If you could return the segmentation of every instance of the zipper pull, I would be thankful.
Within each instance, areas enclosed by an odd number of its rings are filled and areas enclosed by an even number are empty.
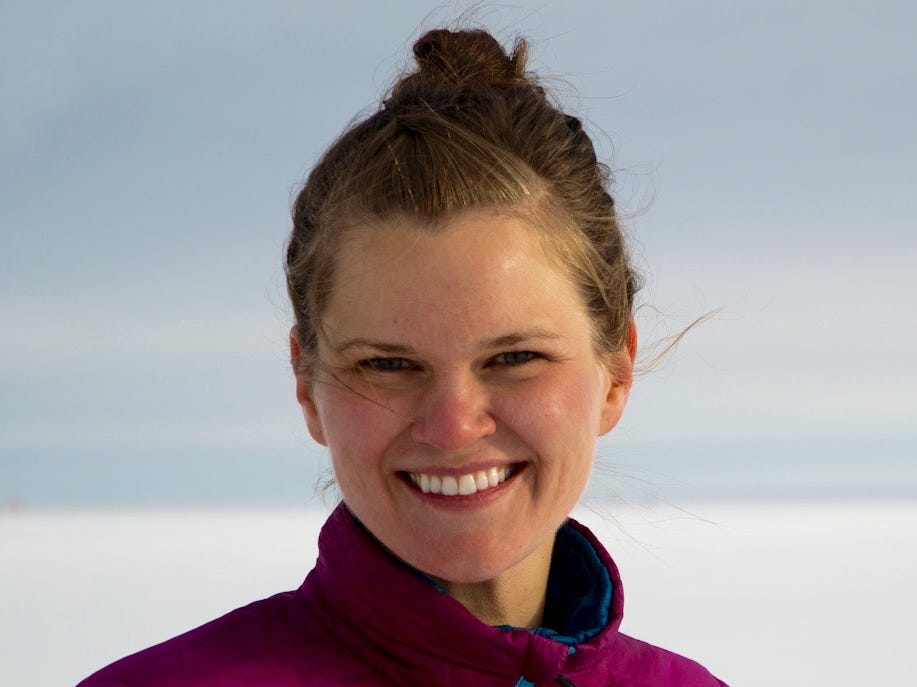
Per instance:
[[[558,675],[555,682],[562,687],[577,687],[573,682],[561,675]]]

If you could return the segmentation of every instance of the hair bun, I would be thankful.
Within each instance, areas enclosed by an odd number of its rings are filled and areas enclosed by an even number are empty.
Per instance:
[[[459,31],[439,29],[427,32],[416,41],[413,50],[419,70],[418,74],[421,78],[457,84],[465,84],[471,81],[483,82],[493,87],[507,89],[527,81],[524,75],[527,53],[527,44],[521,39],[515,43],[511,56],[506,52],[497,40],[485,31],[472,29]]]

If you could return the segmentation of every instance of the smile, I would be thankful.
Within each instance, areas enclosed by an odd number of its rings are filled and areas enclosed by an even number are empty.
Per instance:
[[[407,473],[410,480],[425,494],[440,494],[446,496],[467,496],[493,488],[501,484],[515,472],[515,466],[509,466],[495,467],[462,475],[447,475],[443,476],[420,473]]]

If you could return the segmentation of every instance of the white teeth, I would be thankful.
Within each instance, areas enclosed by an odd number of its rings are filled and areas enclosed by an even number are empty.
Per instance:
[[[441,494],[447,496],[465,496],[496,487],[507,479],[513,472],[512,467],[492,467],[488,469],[458,476],[448,475],[444,476],[432,475],[421,473],[408,473],[410,480],[424,493]]]
[[[467,474],[460,477],[458,483],[458,491],[460,495],[466,496],[476,492],[477,488],[474,475]]]
[[[454,476],[448,475],[442,478],[442,494],[446,496],[456,496],[459,492],[458,481]]]

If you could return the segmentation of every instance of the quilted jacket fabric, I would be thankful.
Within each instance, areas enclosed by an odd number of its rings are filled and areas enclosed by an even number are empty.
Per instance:
[[[318,563],[298,590],[282,593],[251,604],[165,642],[118,661],[80,683],[78,687],[386,687],[398,686],[487,687],[567,686],[584,687],[725,687],[696,662],[619,633],[624,598],[617,568],[587,528],[571,520],[559,531],[552,564],[545,627],[534,630],[485,625],[426,577],[389,555],[341,504],[320,531]]]

